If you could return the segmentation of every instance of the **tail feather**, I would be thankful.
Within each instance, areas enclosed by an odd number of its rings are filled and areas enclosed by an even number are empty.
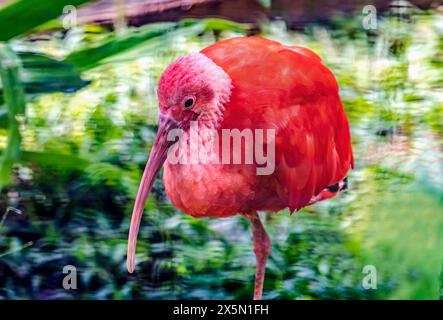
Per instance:
[[[337,183],[333,185],[329,186],[324,189],[318,194],[312,197],[308,205],[314,204],[314,203],[331,198],[338,194],[340,192],[347,189],[348,187],[348,181],[346,176],[344,179]]]

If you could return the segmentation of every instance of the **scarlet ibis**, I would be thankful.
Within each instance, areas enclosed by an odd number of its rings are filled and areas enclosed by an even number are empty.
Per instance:
[[[283,45],[277,42],[258,37],[239,37],[215,43],[198,53],[191,53],[178,59],[167,67],[159,81],[158,96],[160,113],[158,131],[139,188],[132,215],[128,243],[127,268],[131,274],[134,270],[136,241],[145,203],[159,170],[164,166],[163,180],[167,195],[175,207],[196,218],[209,217],[227,217],[240,214],[249,220],[253,236],[253,247],[256,258],[256,267],[254,299],[261,299],[266,265],[270,250],[270,241],[257,212],[262,211],[275,212],[287,208],[292,212],[315,202],[332,197],[347,186],[347,171],[353,167],[353,160],[349,125],[340,99],[337,81],[318,55],[303,47]],[[172,162],[170,150],[175,146],[175,153],[192,144],[191,124],[194,120],[200,130],[215,130],[221,136],[224,129],[274,130],[274,139],[264,139],[264,151],[269,152],[272,142],[275,149],[273,171],[269,174],[257,174],[258,161],[235,163]],[[197,147],[211,153],[216,149],[206,149],[209,139],[198,139]],[[182,134],[177,141],[168,137],[174,128],[182,130]],[[241,151],[242,156],[251,151],[242,144]]]

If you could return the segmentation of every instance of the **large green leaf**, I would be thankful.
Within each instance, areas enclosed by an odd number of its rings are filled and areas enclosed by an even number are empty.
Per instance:
[[[177,37],[189,37],[197,35],[207,31],[221,31],[228,30],[238,32],[244,32],[245,28],[241,24],[221,19],[215,19],[195,20],[188,19],[178,23],[160,23],[148,25],[140,28],[133,28],[129,29],[122,35],[113,34],[108,38],[92,47],[73,52],[65,60],[72,63],[82,70],[90,69],[105,63],[111,63],[136,59],[153,52],[160,47],[165,47],[177,39]]]
[[[47,0],[43,1],[39,0],[18,0],[8,5],[1,10],[0,11],[0,41],[5,41],[28,32],[34,28],[63,14],[63,8],[68,5],[73,6],[78,6],[91,0]]]
[[[35,94],[40,93],[63,92],[73,92],[89,84],[89,81],[82,80],[80,72],[73,64],[63,61],[59,61],[41,54],[30,52],[18,52],[17,54],[21,67],[19,73],[19,77],[26,93]],[[0,80],[0,109],[4,101],[3,92],[3,85]],[[4,127],[6,117],[0,113],[0,127]]]
[[[62,169],[81,170],[88,166],[91,163],[87,160],[73,155],[51,152],[45,152],[29,151],[21,150],[19,161],[24,162],[30,162],[36,164],[40,166],[46,166],[58,168]]]
[[[160,23],[158,24],[153,24],[138,28],[132,28],[127,30],[124,35],[117,35],[116,33],[112,33],[109,37],[96,45],[91,47],[76,51],[67,56],[66,61],[74,64],[81,69],[88,69],[98,65],[103,59],[120,53],[130,49],[146,41],[159,36],[177,28],[177,24],[171,23]]]
[[[25,93],[19,76],[20,62],[18,57],[10,47],[4,45],[0,45],[0,77],[3,84],[4,99],[7,107],[7,116],[8,126],[7,143],[6,148],[2,155],[0,162],[0,190],[10,179],[11,170],[14,163],[19,156],[20,152],[20,142],[21,140],[19,128],[19,117],[25,113]]]
[[[169,47],[179,38],[188,38],[204,32],[206,28],[206,24],[203,22],[196,23],[181,27],[152,38],[126,50],[121,52],[118,52],[101,60],[99,64],[112,64],[130,61],[152,55],[162,48]]]
[[[60,92],[73,92],[89,84],[89,81],[82,80],[80,71],[72,64],[64,61],[59,61],[44,55],[30,52],[19,52],[18,55],[20,57],[22,64],[22,71],[20,77],[25,87],[26,93],[37,93]]]

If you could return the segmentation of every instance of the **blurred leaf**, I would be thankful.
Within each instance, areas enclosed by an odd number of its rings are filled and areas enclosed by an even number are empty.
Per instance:
[[[19,52],[18,55],[20,57],[23,66],[21,75],[21,79],[24,84],[27,93],[37,93],[60,92],[73,92],[89,84],[91,82],[82,80],[80,76],[80,72],[74,65],[64,61],[58,61],[47,56],[40,54],[29,52]]]
[[[2,110],[0,106],[0,128],[7,128],[8,124],[8,114],[7,110]]]
[[[19,0],[12,3],[0,10],[0,41],[6,41],[19,35],[21,35],[44,23],[62,15],[63,13],[63,8],[68,5],[74,6],[78,6],[91,0],[47,0],[43,1],[37,0]]]
[[[246,32],[245,31],[245,25],[235,22],[228,20],[217,18],[209,18],[202,21],[203,22],[205,27],[205,31],[232,31],[242,33]]]
[[[45,55],[31,52],[17,52],[17,56],[20,58],[22,66],[20,70],[20,78],[25,88],[25,92],[33,94],[38,93],[65,92],[73,92],[89,84],[91,82],[82,80],[80,76],[80,71],[71,63],[56,60]],[[2,92],[2,85],[0,82],[0,96]]]
[[[205,30],[205,24],[201,22],[189,24],[185,27],[181,27],[153,38],[148,41],[141,42],[139,45],[133,47],[129,50],[119,52],[112,56],[106,58],[102,61],[107,64],[114,63],[119,63],[133,60],[151,55],[155,53],[160,49],[169,47],[175,42],[177,38],[189,38],[204,32]]]
[[[65,60],[74,64],[81,69],[88,69],[97,66],[103,59],[130,49],[144,42],[163,34],[176,28],[178,26],[173,23],[159,23],[157,24],[149,25],[139,28],[128,29],[123,35],[118,35],[114,33],[111,36],[95,46],[76,51],[67,56]]]
[[[207,19],[201,21],[188,19],[178,23],[158,23],[136,28],[129,29],[122,35],[113,34],[108,38],[95,46],[77,51],[72,53],[66,57],[66,61],[73,63],[79,68],[83,70],[93,68],[103,63],[109,63],[119,61],[125,61],[141,57],[154,52],[157,48],[166,47],[175,41],[179,37],[191,37],[209,30],[227,30],[243,32],[244,28],[241,24],[221,19]]]
[[[2,156],[0,163],[0,190],[10,179],[10,175],[13,164],[19,155],[20,151],[20,143],[21,139],[19,129],[18,117],[24,114],[25,108],[25,96],[23,86],[19,77],[19,72],[20,64],[19,59],[10,47],[4,45],[0,46],[0,77],[3,84],[4,98],[7,106],[8,120],[8,132],[6,149]]]
[[[83,169],[89,165],[89,161],[80,157],[67,154],[55,153],[50,152],[46,152],[26,151],[22,150],[19,159],[22,162],[31,162],[39,165],[40,166],[46,166],[59,168],[64,169],[79,170]]]
[[[377,268],[377,273],[381,279],[380,284],[386,287],[388,279],[399,283],[389,297],[393,299],[437,299],[439,295],[438,281],[440,274],[443,255],[440,249],[443,243],[443,203],[431,194],[424,192],[422,185],[401,174],[391,172],[367,169],[365,172],[367,176],[363,189],[365,198],[354,214],[360,216],[355,221],[354,230],[358,227],[362,253],[363,263],[373,265]]]

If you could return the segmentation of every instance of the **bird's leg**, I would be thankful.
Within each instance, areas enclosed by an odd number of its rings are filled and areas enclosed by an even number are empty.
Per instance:
[[[249,220],[253,236],[253,247],[256,258],[256,270],[255,281],[254,296],[254,300],[261,300],[267,260],[270,253],[270,240],[268,235],[265,230],[257,212],[253,212],[244,216]]]

